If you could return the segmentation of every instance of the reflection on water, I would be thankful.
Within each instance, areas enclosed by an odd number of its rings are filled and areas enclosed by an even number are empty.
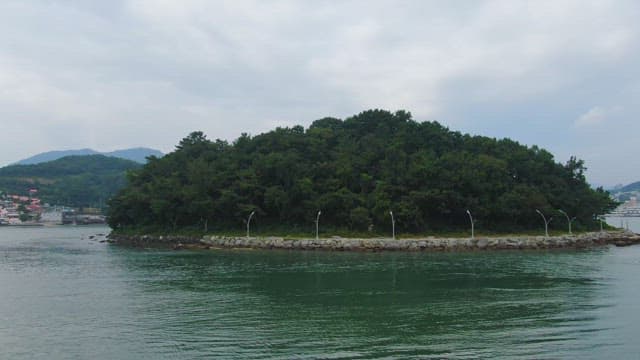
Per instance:
[[[467,358],[490,357],[519,358],[591,358],[614,354],[627,358],[640,350],[635,340],[640,314],[635,304],[640,287],[635,273],[640,269],[640,247],[599,249],[586,251],[439,253],[350,253],[259,251],[204,251],[200,252],[128,249],[80,239],[78,228],[25,232],[0,232],[0,280],[4,297],[0,305],[0,346],[12,358],[193,358],[204,357],[229,358]]]

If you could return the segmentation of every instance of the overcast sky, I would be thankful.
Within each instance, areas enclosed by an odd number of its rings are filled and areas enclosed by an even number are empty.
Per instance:
[[[235,139],[242,131],[255,135],[278,126],[309,125],[313,120],[327,116],[344,118],[370,108],[409,110],[417,121],[436,120],[455,131],[501,138],[508,137],[525,144],[545,147],[563,164],[572,154],[587,161],[589,182],[607,186],[640,180],[640,2],[636,1],[327,1],[116,1],[47,1],[3,0],[0,5],[0,167],[43,151],[91,147],[101,151],[143,146],[170,152],[182,137],[195,130],[203,130],[210,138]]]

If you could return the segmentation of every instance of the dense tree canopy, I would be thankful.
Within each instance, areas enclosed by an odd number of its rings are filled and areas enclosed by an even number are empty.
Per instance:
[[[578,226],[593,226],[593,214],[602,214],[616,205],[602,189],[594,190],[585,182],[583,161],[572,158],[565,164],[556,163],[550,153],[535,146],[527,147],[511,140],[465,135],[451,131],[436,122],[415,122],[406,111],[390,112],[371,109],[345,120],[330,118],[316,120],[307,130],[300,126],[280,128],[254,137],[244,134],[231,144],[221,140],[209,141],[202,132],[194,132],[180,142],[175,151],[160,159],[153,158],[141,169],[129,172],[129,185],[110,201],[109,223],[114,228],[154,228],[175,229],[206,226],[216,230],[240,228],[243,220],[253,209],[262,226],[277,228],[311,228],[318,210],[322,210],[323,227],[364,231],[371,228],[385,232],[390,225],[389,210],[395,212],[397,230],[412,233],[467,228],[466,208],[473,213],[479,227],[489,230],[520,230],[541,226],[535,208],[552,215],[560,208],[577,218]]]

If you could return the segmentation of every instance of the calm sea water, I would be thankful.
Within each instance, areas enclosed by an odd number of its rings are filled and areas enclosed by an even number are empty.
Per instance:
[[[0,359],[190,359],[199,358],[330,359],[491,358],[638,358],[640,354],[640,246],[576,251],[441,253],[352,253],[257,251],[177,251],[129,249],[97,242],[87,236],[108,231],[101,227],[17,228],[0,228]]]

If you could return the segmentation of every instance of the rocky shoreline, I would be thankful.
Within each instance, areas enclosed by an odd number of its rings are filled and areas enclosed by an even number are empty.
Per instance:
[[[440,238],[432,237],[407,239],[371,238],[365,239],[336,237],[316,239],[287,239],[280,237],[245,237],[209,236],[199,237],[173,236],[131,235],[110,234],[108,242],[133,246],[146,247],[156,246],[169,247],[177,250],[185,248],[198,249],[273,249],[296,250],[353,251],[463,251],[508,250],[563,249],[575,249],[609,245],[622,246],[628,246],[640,243],[640,235],[627,231],[608,231],[574,235],[543,237],[545,236],[516,236],[465,238]]]

